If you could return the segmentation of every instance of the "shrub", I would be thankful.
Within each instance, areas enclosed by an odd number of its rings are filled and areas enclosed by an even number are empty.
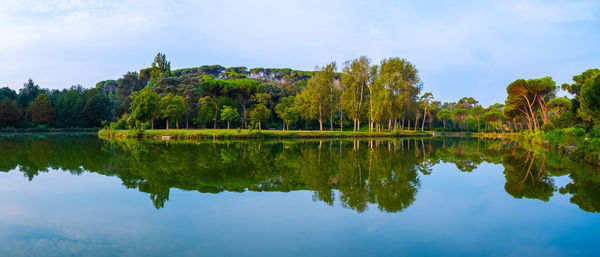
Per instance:
[[[548,122],[544,124],[543,124],[541,128],[544,132],[548,132],[554,130],[555,128],[555,127],[552,122]]]

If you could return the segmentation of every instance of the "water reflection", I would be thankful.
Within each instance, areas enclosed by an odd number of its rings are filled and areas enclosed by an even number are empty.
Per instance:
[[[573,164],[555,155],[537,150],[525,149],[514,143],[496,140],[388,139],[364,140],[295,140],[273,141],[150,141],[118,140],[104,141],[92,136],[18,136],[0,138],[0,171],[20,170],[30,181],[43,172],[60,169],[76,175],[85,172],[92,172],[120,178],[124,186],[147,193],[157,209],[165,207],[171,188],[209,193],[218,193],[224,191],[278,191],[309,190],[313,192],[313,200],[332,205],[338,200],[341,206],[360,212],[367,210],[371,204],[384,212],[399,212],[413,205],[421,185],[420,176],[426,176],[435,172],[433,166],[439,163],[452,163],[462,172],[472,172],[482,163],[502,164],[504,168],[505,191],[515,198],[527,198],[548,201],[555,192],[572,195],[571,201],[587,212],[598,212],[600,208],[600,177],[597,169]],[[554,177],[569,174],[572,181],[562,188],[556,188]]]

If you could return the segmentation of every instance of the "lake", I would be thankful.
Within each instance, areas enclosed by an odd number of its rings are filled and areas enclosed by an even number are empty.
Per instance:
[[[0,256],[400,256],[597,256],[600,252],[600,172],[597,168],[571,163],[554,154],[535,149],[527,149],[508,141],[475,139],[367,139],[204,141],[164,141],[102,140],[93,135],[30,135],[26,136],[0,136]]]

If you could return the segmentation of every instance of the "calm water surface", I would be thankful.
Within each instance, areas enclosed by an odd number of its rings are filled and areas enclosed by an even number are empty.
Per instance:
[[[104,141],[92,136],[0,136],[0,256],[387,256],[481,256],[598,256],[600,252],[600,172],[595,168],[570,163],[553,154],[523,149],[514,143],[488,140],[424,140],[418,139],[243,141],[160,142],[124,140]]]

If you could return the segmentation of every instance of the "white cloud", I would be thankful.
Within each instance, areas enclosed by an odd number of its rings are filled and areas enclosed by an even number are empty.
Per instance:
[[[89,86],[102,79],[116,78],[129,70],[135,70],[150,64],[153,55],[158,51],[165,52],[175,68],[209,64],[288,67],[306,69],[332,61],[339,63],[363,55],[371,57],[374,63],[385,57],[396,56],[407,58],[418,66],[426,83],[426,88],[444,100],[451,100],[465,91],[475,96],[488,94],[503,95],[504,85],[517,77],[550,75],[567,80],[577,70],[584,70],[583,65],[600,61],[600,55],[591,47],[600,42],[597,20],[599,5],[588,1],[469,1],[460,3],[443,0],[424,3],[409,1],[304,1],[300,3],[293,1],[161,1],[124,0],[120,1],[0,1],[4,8],[0,13],[0,86],[19,87],[28,77],[32,77],[45,87],[65,87],[74,82]],[[494,87],[485,89],[482,85]]]

